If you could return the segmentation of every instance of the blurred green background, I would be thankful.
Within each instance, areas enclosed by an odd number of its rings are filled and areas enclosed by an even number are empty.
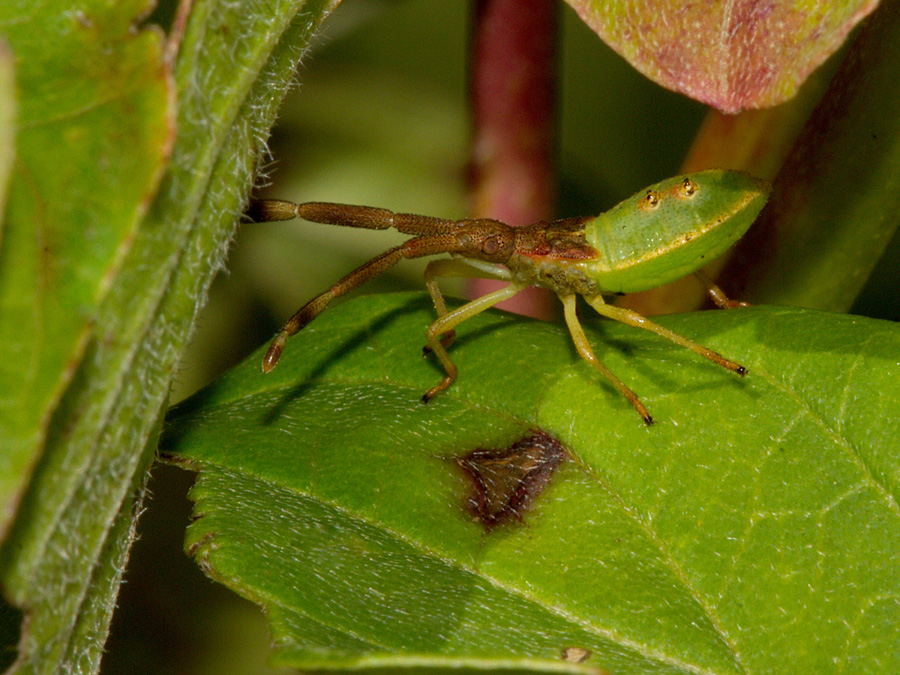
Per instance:
[[[287,100],[270,144],[271,155],[260,180],[260,194],[297,201],[317,200],[364,204],[451,218],[466,216],[465,176],[469,133],[465,103],[468,3],[427,0],[348,0],[331,16],[298,72],[298,86]],[[260,609],[208,580],[181,550],[190,507],[185,494],[194,477],[176,468],[162,466],[154,471],[148,508],[140,520],[140,536],[133,551],[102,667],[102,673],[242,674],[267,672],[268,633]],[[676,172],[705,112],[705,107],[650,83],[619,58],[560,3],[559,73],[559,216],[599,213],[640,188]],[[173,392],[173,402],[184,398],[269,339],[283,321],[303,303],[360,264],[402,238],[397,235],[294,222],[242,225],[230,252],[227,267],[215,283]],[[426,262],[406,262],[357,293],[423,288],[421,272]],[[172,3],[161,5],[156,17],[171,15]]]

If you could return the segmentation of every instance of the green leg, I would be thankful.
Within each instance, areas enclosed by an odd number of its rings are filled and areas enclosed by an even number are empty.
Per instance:
[[[448,313],[446,304],[438,283],[438,279],[455,277],[460,278],[482,278],[509,281],[511,276],[508,270],[503,266],[486,263],[482,266],[476,266],[464,260],[453,258],[430,261],[426,268],[424,275],[426,286],[434,304],[438,317],[442,317]],[[448,349],[456,334],[452,329],[441,335],[441,344]],[[427,355],[432,350],[427,345],[423,350],[423,354]]]
[[[456,377],[457,370],[441,341],[441,336],[452,331],[458,325],[464,321],[517,294],[523,288],[514,284],[510,285],[476,299],[454,310],[445,313],[432,323],[427,332],[427,345],[436,355],[444,367],[446,374],[439,384],[428,390],[423,397],[423,402],[427,402],[439,393],[449,387]]]
[[[645,329],[701,355],[713,362],[740,375],[744,375],[747,371],[742,365],[726,359],[716,352],[710,349],[681,336],[653,322],[634,311],[607,304],[600,295],[585,299],[599,314],[634,327]]]
[[[566,296],[560,296],[564,309],[564,316],[578,354],[609,380],[613,385],[632,405],[641,416],[646,424],[651,424],[653,420],[647,409],[634,392],[629,388],[616,376],[596,357],[590,344],[577,317],[576,304],[576,297],[573,293]]]
[[[724,309],[728,309],[744,307],[750,307],[749,303],[730,299],[720,287],[712,281],[712,279],[702,271],[699,270],[693,273],[697,280],[702,284],[713,301],[717,306]]]

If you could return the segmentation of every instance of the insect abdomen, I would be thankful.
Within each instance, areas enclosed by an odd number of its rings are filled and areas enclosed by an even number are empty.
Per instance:
[[[721,255],[737,241],[751,225],[767,200],[770,189],[770,183],[737,171],[711,170],[667,179],[636,194],[586,225],[585,233],[588,243],[599,251],[598,259],[588,265],[589,273],[603,291],[628,293],[646,290],[678,279],[697,270]]]

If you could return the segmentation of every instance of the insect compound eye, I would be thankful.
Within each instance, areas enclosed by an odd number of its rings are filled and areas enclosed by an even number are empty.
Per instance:
[[[682,196],[687,197],[692,197],[696,193],[698,189],[698,185],[690,178],[685,178],[681,186],[681,190]]]
[[[648,210],[658,208],[660,201],[660,197],[658,192],[649,189],[642,200],[640,205],[642,209]]]
[[[490,255],[496,254],[501,248],[501,244],[496,236],[491,236],[485,240],[482,244],[482,251],[487,254]]]
[[[490,260],[501,261],[511,255],[515,242],[515,236],[508,227],[506,230],[498,231],[485,235],[480,241],[479,245],[481,253]]]

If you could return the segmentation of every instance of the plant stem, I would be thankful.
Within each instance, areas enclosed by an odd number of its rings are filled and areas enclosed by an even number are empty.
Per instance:
[[[556,3],[552,0],[475,0],[471,36],[469,91],[473,132],[470,177],[471,211],[473,216],[495,218],[513,225],[524,225],[551,217],[555,195],[553,168],[555,151]],[[545,317],[551,314],[549,297],[530,290],[501,305],[511,311]],[[475,279],[469,289],[474,296],[496,288],[496,282]]]

